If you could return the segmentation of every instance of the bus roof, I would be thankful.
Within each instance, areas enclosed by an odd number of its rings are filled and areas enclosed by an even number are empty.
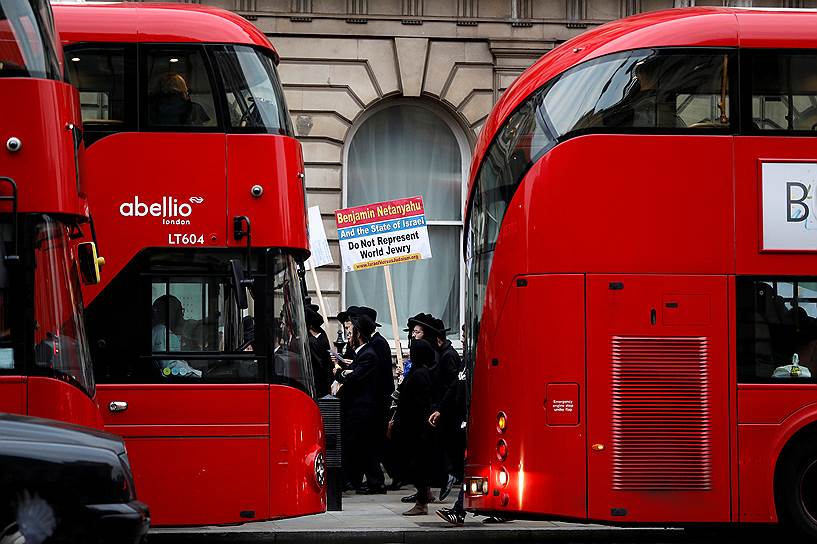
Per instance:
[[[124,3],[98,3],[54,4],[53,8],[57,29],[64,44],[80,42],[97,42],[220,43],[255,45],[272,50],[277,60],[278,55],[264,34],[244,18],[227,10],[205,6],[186,4],[128,2]]]
[[[656,47],[731,47],[762,48],[817,48],[817,10],[698,7],[651,12],[614,21],[588,31],[562,44],[542,57],[509,86],[488,117],[480,135],[474,152],[469,181],[469,201],[477,170],[490,143],[509,115],[533,92],[555,76],[582,62],[608,54],[634,49]]]

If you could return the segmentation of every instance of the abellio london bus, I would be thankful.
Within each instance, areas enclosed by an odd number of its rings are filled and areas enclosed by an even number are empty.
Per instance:
[[[241,17],[226,11],[186,5],[113,4],[67,5],[54,6],[56,22],[65,46],[69,77],[79,90],[85,129],[87,188],[101,245],[109,247],[104,283],[86,291],[88,328],[105,428],[125,438],[141,498],[150,506],[155,525],[227,524],[325,511],[324,442],[321,418],[314,394],[297,263],[308,255],[302,159],[276,74],[277,54],[263,34]]]
[[[46,0],[0,0],[0,189],[0,406],[0,411],[57,419],[99,428],[102,424],[95,402],[95,388],[84,324],[80,284],[81,275],[88,281],[98,282],[98,265],[94,243],[90,240],[89,215],[80,175],[82,144],[81,121],[76,90],[62,80],[62,50],[55,35],[51,8]]]
[[[532,66],[504,94],[483,128],[473,161],[465,245],[468,274],[467,335],[475,358],[468,430],[467,509],[510,517],[551,517],[624,523],[784,522],[817,536],[817,163],[817,12],[696,8],[651,13],[610,23],[563,44]]]

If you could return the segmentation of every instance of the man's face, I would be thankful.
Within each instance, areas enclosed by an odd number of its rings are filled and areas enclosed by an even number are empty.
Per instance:
[[[347,342],[351,341],[352,337],[352,322],[348,319],[344,324],[344,328],[345,338]]]
[[[424,334],[424,332],[421,326],[417,325],[415,325],[412,330],[411,334],[413,339],[418,340],[423,338]]]

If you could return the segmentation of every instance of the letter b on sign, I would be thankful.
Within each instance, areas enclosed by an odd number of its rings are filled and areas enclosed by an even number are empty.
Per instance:
[[[809,195],[809,188],[805,184],[798,182],[786,182],[787,213],[787,222],[801,222],[806,220],[810,211],[808,206],[805,202]],[[799,192],[799,198],[795,198]]]

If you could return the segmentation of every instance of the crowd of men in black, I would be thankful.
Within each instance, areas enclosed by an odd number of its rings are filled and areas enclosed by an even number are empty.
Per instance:
[[[357,494],[382,494],[390,490],[398,490],[405,484],[414,484],[416,492],[400,500],[415,505],[403,514],[409,516],[428,514],[428,502],[434,502],[431,487],[440,487],[439,500],[444,500],[454,486],[462,481],[464,469],[466,399],[466,369],[458,353],[447,338],[448,330],[442,321],[422,312],[408,319],[409,353],[402,372],[395,370],[389,343],[377,330],[377,311],[368,307],[351,306],[336,316],[344,328],[346,344],[342,355],[334,351],[322,326],[324,322],[317,305],[306,304],[306,320],[309,332],[310,350],[318,397],[333,393],[341,399],[342,467],[346,491],[356,490]],[[453,508],[437,510],[437,514],[450,523],[461,525],[465,515],[461,493]],[[383,468],[392,481],[387,488]]]

